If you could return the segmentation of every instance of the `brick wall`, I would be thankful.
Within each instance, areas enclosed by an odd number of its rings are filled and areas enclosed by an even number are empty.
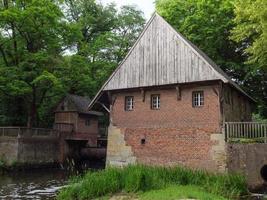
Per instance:
[[[98,118],[94,116],[85,114],[79,114],[76,112],[58,112],[56,113],[55,114],[55,123],[66,123],[73,124],[75,133],[78,134],[87,134],[83,136],[88,139],[88,144],[91,146],[95,146],[97,145],[98,129]],[[89,124],[86,124],[87,119],[88,120],[90,121]]]
[[[140,91],[133,91],[113,93],[112,97],[114,100],[111,111],[111,126],[110,130],[117,130],[115,131],[109,131],[109,135],[107,155],[107,164],[127,164],[127,155],[131,161],[135,160],[140,163],[166,165],[177,165],[177,164],[212,170],[217,170],[219,166],[225,164],[220,160],[225,159],[223,155],[224,152],[223,146],[219,151],[214,151],[214,147],[220,144],[220,141],[211,139],[213,134],[220,134],[220,122],[219,89],[219,85],[199,86],[188,85],[181,88],[181,100],[177,100],[177,93],[174,87],[167,89],[158,89],[154,88],[146,91],[144,96]],[[196,108],[192,107],[192,91],[204,91],[204,106]],[[151,110],[150,101],[151,94],[160,94],[160,110]],[[134,96],[134,111],[125,111],[124,106],[125,96]],[[131,148],[131,153],[128,150],[123,153],[125,145]],[[118,143],[122,138],[125,142]],[[222,155],[219,159],[218,153]],[[142,140],[145,141],[142,145]]]

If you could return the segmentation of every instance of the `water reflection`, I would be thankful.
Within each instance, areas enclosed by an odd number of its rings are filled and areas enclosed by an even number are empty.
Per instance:
[[[58,190],[66,184],[68,178],[68,174],[61,170],[55,169],[43,170],[35,170],[27,171],[5,175],[0,175],[0,199],[7,199],[5,200],[13,199],[17,200],[34,199],[43,199],[41,200],[55,199],[56,194]]]

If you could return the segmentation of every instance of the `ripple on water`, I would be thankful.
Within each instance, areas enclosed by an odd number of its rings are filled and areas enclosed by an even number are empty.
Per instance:
[[[0,199],[7,200],[13,199],[16,200],[27,200],[25,199],[47,200],[54,199],[58,191],[59,190],[66,185],[66,181],[68,176],[65,172],[58,170],[35,170],[37,171],[25,172],[21,172],[17,174],[13,174],[0,176]]]

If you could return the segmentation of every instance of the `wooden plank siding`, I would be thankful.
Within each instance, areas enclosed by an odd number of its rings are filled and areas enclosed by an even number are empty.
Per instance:
[[[114,73],[112,78],[109,81],[104,88],[104,90],[108,90],[132,88],[148,86],[154,86],[179,83],[212,80],[225,80],[225,78],[219,73],[199,54],[165,21],[159,15],[155,14],[145,30],[144,34],[140,37],[138,41],[134,46],[127,57],[119,67],[119,69]]]

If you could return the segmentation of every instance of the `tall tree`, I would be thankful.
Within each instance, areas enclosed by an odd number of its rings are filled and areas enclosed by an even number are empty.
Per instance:
[[[115,9],[115,4],[104,6],[94,0],[65,0],[66,11],[66,15],[69,22],[79,29],[80,33],[80,38],[75,43],[73,50],[76,54],[67,58],[69,69],[76,68],[78,71],[83,70],[85,76],[78,80],[74,76],[70,79],[66,80],[70,84],[70,91],[74,93],[85,94],[93,96],[117,65],[121,61],[136,39],[141,31],[145,22],[142,11],[133,6],[124,6],[119,11]]]
[[[30,127],[37,124],[37,111],[44,101],[55,95],[61,88],[59,79],[56,74],[57,68],[62,58],[61,54],[68,43],[66,36],[70,35],[69,30],[62,19],[63,15],[59,7],[55,1],[45,0],[19,0],[13,1],[9,0],[5,0],[0,3],[0,51],[1,55],[0,62],[0,89],[2,94],[14,99],[22,99],[23,106],[27,109],[27,125]]]
[[[259,102],[259,111],[261,115],[267,117],[267,0],[237,0],[235,4],[235,16],[236,16],[234,20],[235,26],[232,32],[232,39],[237,42],[241,43],[241,48],[238,49],[242,54],[248,57],[246,64],[250,69],[245,82],[248,88],[250,88],[251,92]]]

